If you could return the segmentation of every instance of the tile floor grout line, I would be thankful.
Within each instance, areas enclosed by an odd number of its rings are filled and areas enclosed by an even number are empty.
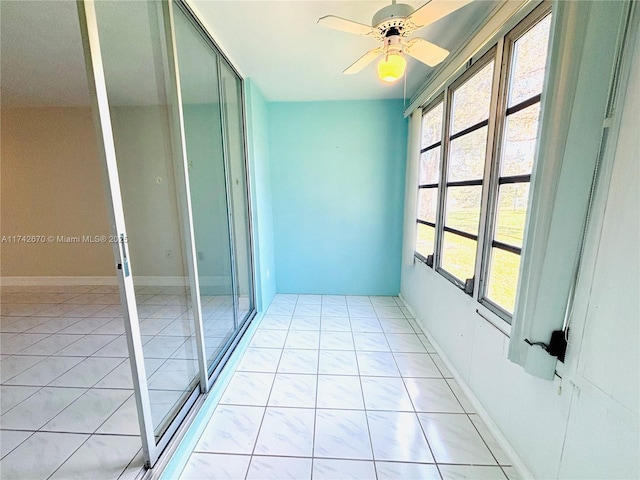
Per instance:
[[[29,430],[27,432],[31,433],[20,442],[8,451],[0,455],[0,461],[3,459],[15,450],[21,445],[34,435],[36,432]]]
[[[315,394],[314,403],[312,441],[311,456],[311,464],[310,479],[313,480],[314,474],[314,467],[315,447],[317,423],[318,411],[319,374],[320,370],[320,353],[321,337],[321,333],[319,333],[318,338],[318,349],[316,370],[315,379]],[[322,324],[322,298],[321,296],[320,311],[321,315],[319,320],[321,328]]]
[[[45,385],[24,385],[27,387],[32,387],[36,390],[13,407],[16,407],[35,394],[45,388],[55,389],[68,388],[75,389],[80,389],[84,391],[81,395],[55,415],[52,417],[54,418],[66,411],[90,391],[94,389],[99,390],[104,390],[105,388],[96,388],[95,385],[106,377],[122,364],[126,361],[126,356],[96,356],[95,354],[106,346],[111,344],[117,341],[125,335],[117,331],[111,332],[104,332],[94,333],[99,329],[115,320],[117,321],[119,317],[111,315],[101,317],[85,316],[87,317],[65,317],[65,313],[51,312],[51,315],[41,315],[45,310],[52,307],[50,305],[42,308],[37,307],[33,309],[34,313],[40,313],[40,315],[15,315],[14,322],[19,323],[29,318],[34,318],[39,319],[32,322],[37,324],[25,330],[14,332],[3,331],[2,337],[6,337],[8,333],[10,337],[23,338],[27,338],[32,335],[38,335],[39,339],[35,342],[29,344],[6,356],[3,360],[13,357],[18,360],[22,357],[31,356],[40,357],[36,363],[4,380],[7,382],[20,375],[26,371],[51,359],[69,358],[78,361],[74,365],[59,374]],[[113,368],[99,376],[91,386],[59,386],[51,384],[77,366],[84,362],[89,358],[108,358],[120,361],[113,365]],[[70,346],[75,345],[83,339],[96,339],[103,338],[105,334],[113,337],[113,339],[90,354],[75,355],[71,351],[67,356],[60,353]],[[42,342],[49,341],[58,336],[64,336],[73,341],[50,353],[45,355],[33,355],[23,351]],[[88,320],[103,324],[82,332],[77,331],[67,332],[63,331],[74,325],[77,325]],[[53,431],[46,430],[41,427],[37,430],[31,429],[25,431],[29,436],[7,453],[7,456],[35,434],[39,432],[48,433],[61,433]],[[69,319],[73,318],[75,321],[69,321],[60,328],[56,327],[52,328],[46,325],[51,322],[58,322],[63,318]],[[120,404],[115,406],[115,410],[98,428],[104,425],[127,400],[126,398]],[[69,432],[75,434],[85,434],[89,435],[88,439],[95,435],[104,435],[93,432]],[[67,457],[51,475],[52,475],[68,461],[71,456],[75,455],[76,450]],[[119,476],[130,466],[135,459],[135,456],[123,469],[120,473]],[[93,314],[109,309],[109,304],[103,308],[94,310]],[[131,391],[132,389],[125,389],[118,387],[109,389],[121,391]],[[18,387],[19,385],[2,384],[3,387]],[[46,332],[37,332],[38,329],[46,329],[51,330]],[[183,344],[170,355],[173,357]],[[168,328],[170,328],[170,324],[165,327],[163,327],[161,333]],[[11,327],[6,327],[6,330],[15,330]],[[137,437],[140,435],[129,435],[128,437]],[[125,437],[126,435],[110,435],[115,436]],[[165,362],[169,359],[161,357]],[[188,338],[189,337],[185,337],[185,344]],[[81,302],[84,304],[90,304],[86,302]],[[97,320],[99,317],[103,321]],[[164,333],[173,333],[169,331]],[[42,317],[42,321],[38,320]],[[52,420],[50,418],[47,423]]]
[[[264,408],[252,450],[246,472],[244,476],[245,480],[246,480],[250,470],[252,461],[258,442],[263,425],[269,403],[273,390],[284,351],[284,346],[281,350],[275,369],[274,375]],[[289,335],[289,328],[285,337],[285,346]],[[238,364],[239,367],[247,351],[243,352],[243,357]],[[293,317],[293,311],[289,320],[289,327]],[[256,335],[260,326],[259,324],[253,335]],[[233,372],[232,380],[238,370],[236,366],[236,371]],[[264,316],[260,321],[260,322],[264,321]],[[296,305],[297,303],[297,296],[296,298]],[[216,406],[217,411],[218,406]],[[295,305],[294,310],[295,312]]]
[[[51,478],[58,470],[63,467],[66,463],[75,453],[79,451],[82,446],[87,443],[87,442],[91,437],[90,433],[85,440],[72,452],[66,457],[64,461],[49,474],[46,478],[47,480]],[[37,432],[35,433],[39,433],[41,432]]]
[[[326,376],[346,377],[343,375],[335,373],[320,374],[320,357],[323,352],[327,352],[327,356],[331,356],[333,352],[353,352],[356,364],[358,375],[345,375],[351,378],[357,376],[359,381],[364,404],[363,406],[367,422],[367,426],[369,437],[369,443],[372,448],[374,446],[371,437],[371,433],[368,416],[365,412],[398,412],[401,410],[375,410],[367,409],[366,402],[364,396],[363,378],[400,378],[403,382],[405,389],[405,393],[408,393],[406,379],[413,378],[429,378],[444,379],[448,386],[448,388],[462,407],[463,412],[459,413],[445,412],[416,412],[414,402],[410,395],[408,395],[414,412],[408,412],[416,415],[419,413],[442,413],[446,415],[466,415],[468,421],[471,421],[477,434],[479,434],[485,446],[490,452],[496,463],[491,466],[500,468],[503,474],[507,475],[503,468],[504,466],[499,464],[496,456],[489,446],[487,442],[478,429],[478,427],[471,419],[470,413],[466,412],[460,399],[456,394],[446,376],[442,370],[434,360],[436,371],[440,372],[440,377],[407,376],[403,375],[399,368],[398,359],[398,355],[403,353],[414,354],[419,352],[403,352],[404,347],[401,346],[401,340],[409,340],[409,335],[416,335],[421,345],[423,345],[427,354],[432,360],[434,357],[434,353],[430,352],[428,347],[424,343],[423,339],[419,337],[421,331],[424,336],[424,331],[416,329],[421,326],[405,312],[401,310],[401,305],[398,304],[397,298],[393,297],[380,297],[384,300],[373,304],[370,297],[364,297],[369,301],[368,305],[372,310],[372,317],[367,317],[360,315],[352,318],[348,307],[352,304],[348,301],[351,296],[340,296],[344,301],[348,315],[332,316],[327,316],[323,314],[324,305],[329,306],[339,306],[343,304],[335,303],[322,303],[324,296],[320,296],[320,317],[314,316],[319,321],[320,327],[316,329],[299,329],[294,325],[293,321],[296,316],[295,312],[298,305],[306,305],[306,302],[300,303],[301,297],[296,295],[293,304],[293,310],[291,310],[291,314],[285,315],[288,319],[288,327],[285,329],[271,329],[259,327],[261,330],[272,331],[286,331],[285,342],[281,349],[275,369],[273,373],[273,380],[270,387],[260,424],[252,452],[249,456],[250,462],[247,468],[246,476],[248,476],[252,457],[260,457],[279,456],[277,455],[256,453],[257,439],[263,427],[264,418],[269,407],[269,402],[270,398],[273,393],[277,376],[279,375],[278,370],[286,350],[315,351],[317,363],[315,373],[316,388],[313,411],[314,411],[313,433],[311,457],[299,457],[302,458],[311,458],[311,475],[313,477],[314,459],[326,457],[315,457],[315,432],[317,425],[318,398],[319,386],[319,382],[321,375]],[[126,361],[126,357],[96,357],[95,352],[91,355],[58,355],[62,351],[69,347],[66,346],[61,349],[49,355],[42,356],[43,358],[33,365],[25,370],[32,368],[49,358],[64,358],[64,357],[80,359],[80,362],[61,374],[45,386],[38,386],[26,385],[26,387],[38,388],[27,399],[32,395],[45,388],[81,388],[85,390],[80,396],[68,405],[60,412],[56,416],[60,415],[72,405],[85,395],[92,389],[100,390],[100,389],[129,390],[127,389],[108,387],[95,387],[95,385],[101,381]],[[360,350],[355,347],[355,333],[381,333],[385,336],[380,338],[384,338],[389,348],[388,352],[392,354],[395,366],[398,370],[398,374],[393,376],[361,375],[358,354],[361,352],[374,355],[381,352],[374,350]],[[90,387],[59,386],[49,385],[57,379],[66,374],[71,370],[86,360],[93,357],[96,358],[116,358],[121,360],[113,369],[106,373]],[[22,356],[31,356],[21,351],[26,349],[49,338],[53,335],[77,335],[79,338],[73,341],[70,345],[90,336],[109,335],[113,335],[116,337],[106,345],[116,342],[124,334],[103,332],[104,333],[93,333],[103,327],[100,326],[90,332],[79,333],[73,332],[61,332],[70,327],[66,327],[56,332],[47,332],[43,333],[31,332],[28,330],[36,330],[39,328],[46,329],[46,323],[53,320],[54,321],[61,318],[65,318],[63,313],[57,316],[49,316],[49,319],[23,332],[2,332],[11,335],[16,336],[43,335],[41,339],[34,343],[26,346],[17,352],[15,352],[2,359],[3,361],[9,358],[15,357],[19,359]],[[176,337],[181,337],[185,338],[184,342],[170,355],[171,359],[163,356],[158,359],[163,360],[162,366],[171,360],[186,360],[173,357],[180,352],[182,347],[185,347],[191,336],[178,335],[172,334],[173,330],[168,329],[181,327],[178,323],[174,328],[174,322],[186,321],[180,316],[184,314],[179,315],[175,318],[166,318],[168,319],[159,318],[155,319],[149,318],[143,320],[150,321],[156,320],[163,321],[164,325],[154,335],[148,335],[149,340]],[[294,348],[285,346],[291,332],[318,332],[318,343],[317,348],[300,348],[292,344]],[[333,334],[340,333],[349,333],[351,338],[354,342],[353,349],[333,349],[321,348],[322,344],[322,337],[325,332],[329,337]],[[382,331],[375,331],[369,332],[365,329],[364,331],[355,332],[352,324],[354,320],[358,323],[356,319],[366,319],[369,318],[375,318],[376,322],[380,325]],[[343,318],[344,316],[349,323],[349,328],[346,330],[325,330],[322,325],[331,318]],[[80,318],[71,325],[79,324],[84,320],[95,318],[101,318],[105,319],[105,324],[117,320],[117,317],[89,317]],[[391,316],[398,314],[393,311],[384,311],[388,308],[399,308],[404,318],[396,318]],[[363,460],[368,462],[372,461],[377,476],[377,468],[375,454],[372,449],[372,460]],[[44,315],[38,315],[34,316],[24,315],[20,315],[16,318],[30,318],[47,317]],[[411,463],[424,464],[424,462],[410,462],[393,460],[389,461],[384,462]],[[390,338],[397,342],[396,348],[391,348]],[[273,350],[273,347],[267,346],[261,347],[251,347],[260,349]],[[108,418],[110,418],[127,400],[125,399]],[[308,375],[308,373],[291,373],[290,375],[294,377],[297,375]],[[289,406],[280,408],[305,408],[307,407]],[[325,410],[346,410],[341,408],[328,408]],[[59,433],[40,429],[39,432],[54,433]],[[9,381],[18,375],[24,372],[23,371],[4,381]],[[121,475],[135,459],[135,456],[122,472]],[[106,293],[96,293],[96,296],[109,295]],[[79,293],[75,295],[80,300],[83,294]],[[406,328],[412,329],[414,333],[411,333],[404,330]],[[395,305],[389,303],[389,300],[395,300]],[[107,306],[98,311],[106,310],[110,307]],[[93,305],[89,303],[81,303],[80,305]],[[21,385],[6,385],[8,387],[19,386]],[[421,423],[421,427],[424,436],[424,427]],[[296,458],[296,456],[289,456],[285,455],[284,458],[292,457]],[[404,327],[403,321],[407,323],[408,327]],[[349,411],[358,411],[355,409],[345,409]],[[241,371],[244,373],[250,373],[253,371]],[[285,302],[284,305],[292,305],[288,302]],[[350,459],[350,461],[362,461],[360,460]],[[432,448],[425,436],[430,449]],[[433,458],[436,466],[439,464]],[[67,300],[59,303],[66,304]],[[28,430],[24,432],[33,432],[33,430]],[[275,313],[273,316],[282,316]],[[25,398],[16,406],[25,401]],[[419,354],[425,354],[422,350]],[[98,435],[100,434],[94,433],[90,435]],[[214,322],[224,321],[221,319]],[[264,372],[255,371],[259,374]],[[357,306],[368,306],[359,304]],[[161,295],[159,292],[154,295]],[[440,465],[447,465],[445,462]],[[36,357],[40,355],[30,355]],[[101,287],[95,287],[96,290]],[[98,351],[104,348],[102,346]],[[101,434],[105,436],[110,434]],[[462,465],[460,464],[451,464],[454,465]],[[162,305],[161,307],[170,305]],[[41,314],[44,310],[40,310]],[[265,317],[269,316],[265,313]],[[393,337],[390,335],[398,335]],[[45,309],[50,307],[43,307]],[[14,320],[18,322],[21,320]],[[406,335],[406,337],[399,336]],[[79,432],[72,432],[77,434]],[[30,435],[27,439],[32,437]],[[166,289],[162,289],[161,292]],[[176,305],[178,308],[180,305]],[[260,331],[258,328],[256,331]],[[22,444],[21,442],[18,446]],[[140,452],[138,451],[136,455]]]
[[[108,422],[124,404],[134,395],[133,389],[131,394],[126,397],[107,417],[99,426],[94,429],[94,431],[88,434],[93,435]],[[61,414],[77,401],[89,392],[92,389],[87,389],[87,391],[85,392],[72,402],[60,412],[43,425],[43,427],[49,423],[59,415]],[[73,432],[62,432],[65,433],[75,433]],[[116,434],[112,433],[112,435],[120,435]],[[129,435],[125,434],[121,434],[124,435]],[[40,431],[41,429],[37,430]]]
[[[434,463],[437,461],[432,448],[421,421],[418,415],[414,401],[410,394],[405,380],[402,375],[400,377],[404,387],[406,393],[410,401],[413,408],[415,417],[420,427],[423,437],[424,438]],[[400,374],[401,374],[401,371],[396,358],[395,354],[392,350],[392,356],[394,363]],[[441,478],[443,478],[440,470],[436,463],[436,468]],[[386,333],[385,336],[386,339]]]
[[[375,453],[372,438],[370,425],[368,416],[365,409],[365,414],[364,414],[367,427],[367,432],[369,441],[369,445],[371,449],[371,455],[375,477],[378,478],[378,474],[377,467],[375,460]],[[362,377],[358,357],[356,353],[355,358],[356,364],[359,375],[358,381],[360,385],[361,392],[363,401],[363,407],[366,408],[367,407],[364,394],[364,389],[362,383]],[[355,336],[351,330],[352,338],[354,345],[355,349]]]
[[[502,465],[493,451],[489,446],[488,442],[487,441],[481,433],[476,425],[471,418],[469,413],[463,408],[465,412],[468,419],[471,423],[474,429],[478,434],[480,438],[495,461],[498,466],[502,467]],[[473,414],[476,415],[478,414]],[[510,466],[512,465],[507,465]]]
[[[445,413],[443,412],[419,412],[416,408],[415,403],[409,392],[405,379],[405,377],[401,377],[406,392],[413,407],[413,409],[420,425],[423,435],[426,441],[431,454],[434,459],[434,463],[436,461],[434,453],[429,441],[424,430],[422,423],[419,418],[418,413]],[[401,353],[392,351],[392,355],[397,368],[400,372],[400,370],[395,353]],[[464,413],[466,413],[466,411],[453,391],[452,391],[461,408]],[[443,377],[442,378],[450,389],[451,388]],[[438,467],[439,472],[442,477],[442,475]],[[411,352],[403,352],[406,353],[413,353]],[[426,353],[426,346],[425,351]]]

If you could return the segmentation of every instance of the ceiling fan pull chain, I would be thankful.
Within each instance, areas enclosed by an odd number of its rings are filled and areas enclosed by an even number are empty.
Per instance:
[[[404,77],[404,82],[403,101],[403,108],[406,108],[406,97],[407,85],[408,67],[407,68]]]

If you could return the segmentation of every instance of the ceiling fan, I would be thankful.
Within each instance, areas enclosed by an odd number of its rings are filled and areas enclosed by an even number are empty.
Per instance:
[[[378,74],[383,81],[394,82],[404,75],[406,64],[404,53],[432,67],[443,61],[448,56],[449,51],[421,38],[406,39],[414,32],[446,16],[471,2],[472,0],[449,1],[445,0],[433,0],[415,10],[408,4],[397,4],[396,0],[392,0],[392,4],[384,7],[374,14],[371,26],[332,15],[324,16],[318,20],[318,24],[324,27],[368,37],[381,41],[383,45],[371,50],[366,53],[344,71],[344,75],[357,73],[380,56],[384,55],[383,59],[378,63]]]

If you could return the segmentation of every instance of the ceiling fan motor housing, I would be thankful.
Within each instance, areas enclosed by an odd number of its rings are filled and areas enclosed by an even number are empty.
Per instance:
[[[385,50],[385,55],[394,54],[400,54],[402,51],[402,44],[400,40],[400,35],[390,35],[384,40]]]
[[[396,3],[384,7],[377,12],[372,19],[372,24],[383,38],[390,34],[396,33],[403,36],[406,35],[405,30],[405,19],[415,10],[412,6],[405,4],[394,4]],[[389,31],[393,29],[393,30],[397,31],[392,33]]]

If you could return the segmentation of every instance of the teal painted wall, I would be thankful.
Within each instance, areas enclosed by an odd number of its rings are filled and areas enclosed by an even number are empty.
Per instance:
[[[403,117],[403,103],[398,100],[287,103],[270,103],[268,116],[273,206],[273,217],[278,293],[394,295],[399,294],[407,130],[407,123]]]
[[[220,117],[220,106],[216,103],[203,103],[199,104],[183,104],[183,111],[187,155],[189,166],[189,177],[196,251],[200,290],[203,295],[212,295],[231,294],[233,291],[231,279],[231,259],[225,178]]]
[[[247,132],[247,139],[252,211],[257,307],[259,311],[264,311],[268,307],[276,293],[276,272],[274,246],[274,238],[272,204],[272,191],[268,119],[268,106],[259,88],[248,78],[245,82],[245,101]]]

